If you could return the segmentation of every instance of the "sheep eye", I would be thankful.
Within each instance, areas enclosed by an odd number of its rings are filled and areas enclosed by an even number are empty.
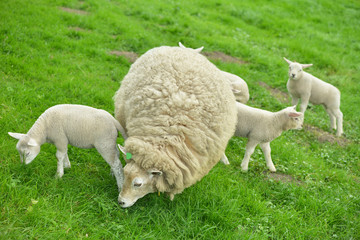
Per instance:
[[[300,120],[298,119],[300,118],[295,118],[296,121]]]
[[[142,183],[134,183],[134,187],[141,187],[142,185]]]

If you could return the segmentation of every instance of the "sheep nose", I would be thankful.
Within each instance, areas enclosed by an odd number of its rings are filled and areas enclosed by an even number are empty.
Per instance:
[[[291,74],[294,79],[295,75],[296,74]]]
[[[122,206],[126,203],[123,201],[118,201],[119,205]]]

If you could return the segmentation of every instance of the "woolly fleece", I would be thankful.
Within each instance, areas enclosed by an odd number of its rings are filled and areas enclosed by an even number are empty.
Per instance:
[[[205,176],[220,159],[224,152],[229,140],[234,133],[237,120],[237,113],[235,99],[230,86],[220,70],[203,56],[192,50],[176,47],[163,46],[149,50],[134,63],[123,80],[120,88],[114,96],[115,106],[115,117],[121,124],[129,136],[125,143],[125,149],[133,155],[132,160],[145,170],[157,169],[164,172],[153,185],[158,191],[176,194],[195,183]]]

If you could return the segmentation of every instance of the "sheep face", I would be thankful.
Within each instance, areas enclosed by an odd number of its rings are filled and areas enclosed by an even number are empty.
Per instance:
[[[133,161],[130,161],[124,168],[124,174],[125,180],[121,192],[119,196],[118,201],[121,207],[126,208],[132,206],[136,201],[149,193],[155,192],[156,190],[154,182],[158,176],[162,176],[162,172],[154,169],[146,171]]]
[[[290,79],[295,80],[297,80],[301,78],[303,74],[303,69],[309,67],[313,65],[311,64],[301,64],[296,62],[292,62],[289,60],[285,58],[284,59],[289,65],[289,70],[288,74]]]
[[[300,112],[298,112],[294,109],[296,109],[296,106],[292,106],[294,107],[289,107],[285,109],[285,114],[288,119],[285,123],[284,130],[288,130],[293,129],[299,130],[302,129],[303,125],[303,114]]]
[[[13,133],[9,132],[8,134],[13,137],[19,140],[16,146],[17,151],[18,150],[20,157],[21,163],[29,164],[29,163],[33,161],[40,151],[40,145],[32,138],[31,138],[25,134],[15,133]]]

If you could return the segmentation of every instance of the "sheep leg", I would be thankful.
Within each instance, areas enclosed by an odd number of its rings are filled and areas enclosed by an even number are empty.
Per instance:
[[[107,144],[103,142],[100,146],[95,146],[95,147],[100,154],[109,165],[116,179],[119,191],[121,190],[124,181],[123,170],[122,165],[119,159],[119,152],[115,144]],[[112,145],[114,145],[110,148],[108,147]]]
[[[241,164],[242,171],[246,172],[247,170],[248,172],[248,166],[250,158],[253,153],[256,146],[257,146],[258,142],[254,141],[251,141],[250,138],[246,146],[245,154],[243,160]]]
[[[67,149],[62,149],[58,148],[56,153],[57,161],[58,159],[57,166],[57,171],[56,176],[57,178],[61,178],[64,174],[64,160],[66,157],[67,153]]]
[[[299,98],[292,96],[292,106],[297,105],[299,100]]]
[[[337,130],[336,134],[337,136],[341,136],[343,133],[343,115],[341,111],[339,110],[341,109],[337,109],[333,111],[337,121]]]
[[[329,116],[330,120],[330,128],[332,129],[336,129],[336,119],[334,114],[330,109],[325,107],[326,110]]]
[[[264,143],[260,143],[260,146],[264,154],[266,162],[267,167],[268,167],[271,172],[276,172],[276,169],[272,161],[271,157],[271,153],[270,142],[266,142]]]
[[[66,153],[63,163],[64,164],[64,168],[71,168],[71,164],[68,157],[68,154]]]
[[[229,165],[230,163],[226,155],[225,154],[224,152],[223,156],[222,156],[220,161],[224,163],[225,165]]]
[[[61,178],[63,176],[64,172],[64,162],[68,161],[67,156],[68,144],[68,140],[66,136],[62,135],[60,136],[58,136],[58,138],[54,144],[55,145],[57,149],[56,156],[58,161],[57,164],[57,171],[56,176],[57,178]]]
[[[309,97],[311,96],[305,96],[307,97],[303,97],[301,98],[300,111],[301,112],[304,114],[307,108],[309,101]]]

